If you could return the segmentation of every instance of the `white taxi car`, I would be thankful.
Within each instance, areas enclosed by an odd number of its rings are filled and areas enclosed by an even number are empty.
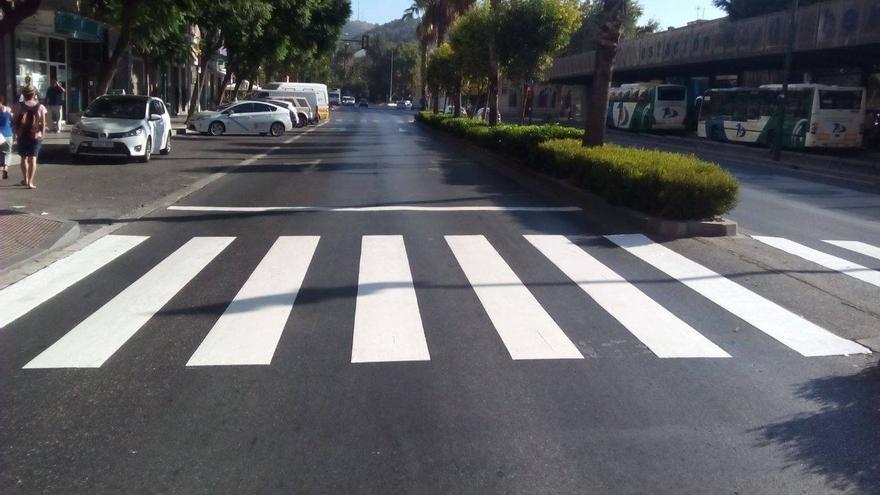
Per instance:
[[[88,106],[81,119],[71,130],[69,149],[74,156],[103,156],[136,157],[143,162],[149,161],[153,153],[157,151],[164,155],[170,154],[172,131],[170,117],[162,100],[154,97],[133,95],[104,95],[96,99]]]
[[[282,136],[285,132],[292,130],[294,126],[291,120],[289,110],[266,102],[256,101],[240,101],[214,111],[199,112],[193,115],[189,123],[188,128],[204,134],[215,136],[226,134],[268,134],[274,137]]]

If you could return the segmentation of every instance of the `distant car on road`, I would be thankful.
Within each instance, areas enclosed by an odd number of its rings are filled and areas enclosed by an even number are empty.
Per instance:
[[[342,98],[342,106],[355,106],[356,101],[354,97],[349,96],[345,96],[343,97]]]
[[[401,100],[397,102],[396,107],[399,110],[411,110],[412,108],[412,102],[409,100]]]
[[[241,101],[223,108],[216,111],[200,112],[194,115],[188,127],[198,132],[215,136],[226,134],[268,134],[274,137],[282,136],[285,132],[293,129],[293,125],[288,108],[284,108],[261,101]]]
[[[142,162],[148,162],[155,151],[165,155],[170,154],[172,133],[169,113],[161,99],[146,96],[128,95],[105,95],[96,99],[88,106],[81,119],[71,130],[69,149],[74,156],[105,156],[136,157]]]
[[[359,100],[358,105],[359,107],[368,108],[369,106],[369,102],[364,98],[363,98]]]

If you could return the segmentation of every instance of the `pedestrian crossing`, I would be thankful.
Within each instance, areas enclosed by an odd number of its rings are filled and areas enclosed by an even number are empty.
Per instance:
[[[314,269],[316,253],[322,239],[318,236],[284,236],[277,238],[185,363],[187,367],[270,366],[284,332],[298,332],[288,324],[309,271]],[[164,306],[235,241],[234,237],[193,237],[23,365],[25,369],[100,368],[132,339]],[[567,237],[558,235],[523,235],[523,249],[555,266],[581,296],[592,300],[659,359],[728,359],[733,355],[704,334],[709,329],[715,337],[725,334],[725,328],[700,328],[657,301]],[[584,360],[584,354],[576,342],[589,341],[588,329],[564,327],[544,305],[491,242],[484,235],[447,235],[442,241],[490,324],[486,335],[494,335],[512,360]],[[424,304],[414,281],[405,237],[400,235],[369,235],[361,237],[350,363],[430,361],[432,357],[419,303]],[[871,352],[860,344],[838,336],[724,276],[640,234],[604,236],[609,243],[635,262],[650,265],[689,290],[696,297],[722,309],[804,357],[862,354]],[[26,314],[52,304],[50,300],[124,255],[148,239],[144,236],[110,235],[1,291],[3,327]],[[758,240],[844,273],[851,274],[841,259],[784,239],[764,238]],[[827,242],[865,255],[877,247],[846,241]],[[573,312],[588,311],[579,306],[566,309]]]

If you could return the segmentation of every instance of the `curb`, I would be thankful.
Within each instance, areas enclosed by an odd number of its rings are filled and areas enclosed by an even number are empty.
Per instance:
[[[31,261],[50,252],[62,249],[78,240],[81,234],[80,228],[78,223],[73,221],[49,218],[61,224],[37,246],[10,258],[7,263],[0,267],[0,273],[8,273],[14,271],[30,261]],[[41,218],[46,218],[41,216],[29,214],[23,214],[26,215]]]
[[[537,188],[548,195],[574,204],[589,212],[598,212],[620,218],[642,231],[671,238],[702,237],[725,237],[738,235],[738,224],[731,220],[723,218],[717,221],[683,221],[658,218],[628,208],[610,204],[604,198],[575,186],[566,181],[543,174],[525,166],[519,160],[504,156],[458,137],[416,121],[421,126],[448,140],[455,141],[457,147],[466,148],[477,160],[528,188]]]

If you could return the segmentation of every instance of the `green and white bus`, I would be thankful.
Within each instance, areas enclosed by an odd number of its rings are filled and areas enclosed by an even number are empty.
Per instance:
[[[865,109],[865,89],[858,87],[845,87],[810,84],[789,84],[782,140],[783,146],[790,148],[855,148],[861,146]],[[737,88],[708,90],[701,99],[697,136],[717,141],[749,143],[768,146],[775,142],[778,125],[777,104],[781,95],[781,85],[766,85],[759,88]]]
[[[680,85],[653,83],[624,84],[610,90],[607,120],[608,127],[613,128],[637,131],[666,130],[684,130],[687,107],[686,97],[687,91],[685,86]]]

